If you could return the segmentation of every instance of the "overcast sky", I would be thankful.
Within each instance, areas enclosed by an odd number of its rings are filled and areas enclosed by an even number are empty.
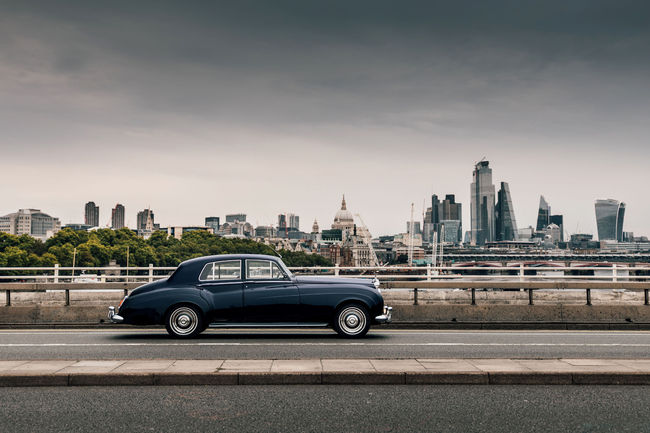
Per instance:
[[[69,222],[83,222],[83,204],[91,199],[101,206],[100,221],[108,224],[112,205],[125,204],[127,223],[134,227],[136,212],[150,205],[161,225],[202,225],[204,216],[246,211],[252,224],[276,224],[278,212],[299,213],[303,230],[309,231],[314,218],[328,229],[345,193],[350,211],[361,214],[373,235],[404,231],[413,201],[419,218],[431,194],[455,194],[464,207],[464,229],[469,230],[469,193],[473,164],[485,156],[491,163],[495,183],[509,181],[518,227],[534,226],[540,193],[544,195],[555,213],[564,213],[566,230],[595,233],[594,199],[613,198],[627,202],[625,230],[650,235],[650,54],[650,8],[645,1],[398,1],[109,1],[0,1],[0,215],[33,206]]]

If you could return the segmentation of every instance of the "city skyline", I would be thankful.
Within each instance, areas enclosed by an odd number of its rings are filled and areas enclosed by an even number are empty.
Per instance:
[[[565,231],[597,234],[593,201],[612,198],[626,203],[625,230],[647,234],[650,206],[643,189],[650,177],[647,172],[650,99],[650,63],[643,54],[650,41],[650,30],[644,21],[649,5],[637,1],[616,9],[603,2],[568,4],[547,2],[518,7],[504,1],[471,5],[415,1],[407,6],[381,2],[331,2],[326,5],[297,3],[205,4],[188,5],[171,2],[67,2],[64,6],[45,2],[9,0],[0,15],[2,65],[0,69],[0,147],[3,161],[0,214],[34,206],[58,216],[65,222],[82,222],[78,204],[93,199],[99,206],[102,225],[117,201],[127,208],[126,223],[135,226],[136,210],[151,205],[163,225],[202,223],[204,216],[245,210],[256,224],[274,224],[279,213],[290,211],[308,220],[329,220],[343,192],[373,233],[397,233],[410,217],[410,203],[419,204],[438,191],[453,193],[464,208],[465,230],[469,225],[471,167],[484,156],[491,160],[495,179],[508,182],[519,228],[535,226],[539,195],[544,195],[564,220]]]
[[[283,211],[275,214],[275,221],[265,222],[260,222],[256,219],[250,220],[248,212],[244,212],[240,211],[236,213],[232,212],[223,212],[214,217],[208,216],[199,217],[193,216],[191,221],[187,221],[172,224],[160,223],[155,225],[162,227],[186,226],[190,225],[195,226],[201,226],[201,223],[195,223],[195,220],[205,221],[203,225],[211,226],[205,222],[212,218],[220,219],[224,222],[231,220],[239,219],[242,217],[254,227],[261,226],[265,226],[279,228],[283,217],[295,219],[296,226],[300,217],[298,213]],[[492,216],[494,218],[494,240],[504,240],[499,238],[499,228],[498,223],[499,213],[497,210],[499,203],[498,199],[504,191],[504,202],[506,206],[506,210],[509,214],[508,218],[512,218],[512,221],[508,223],[514,227],[513,235],[516,236],[517,223],[515,222],[517,213],[513,215],[513,201],[510,194],[508,182],[499,182],[500,186],[499,194],[494,194],[495,203],[493,207],[496,214]],[[85,224],[90,204],[94,211],[94,218],[98,218],[100,222],[99,227],[114,228],[115,208],[111,209],[110,217],[104,222],[102,215],[98,213],[101,206],[97,206],[94,201],[90,201],[84,204],[82,213],[82,220],[76,221],[64,221],[61,225],[72,224],[78,224],[83,220]],[[142,216],[145,212],[150,212],[153,225],[153,207],[148,207],[143,211],[136,211],[136,223],[132,224],[129,218],[129,212],[127,207],[119,202],[116,206],[119,210],[119,219],[126,227],[137,230],[141,229],[140,224]],[[563,215],[551,215],[559,219],[554,222],[549,212],[547,218],[549,223],[557,222],[562,229],[561,236],[563,237],[567,234],[585,233],[594,235],[594,239],[599,238],[598,231],[594,233],[579,230],[575,231],[568,230],[563,224]],[[495,190],[496,186],[492,177],[491,167],[489,167],[489,160],[477,163],[475,170],[480,166],[489,170],[489,183]],[[542,194],[537,212],[537,218],[536,223],[538,227],[540,223],[540,211],[543,203],[548,214],[550,207]],[[418,225],[427,223],[427,219],[431,216],[425,216],[425,211],[421,215],[417,212],[414,220]],[[621,229],[619,226],[619,232],[631,232],[637,235],[644,235],[648,232],[642,231],[635,232],[625,226]],[[385,235],[403,233],[404,231],[397,230],[392,232],[375,233],[369,228],[374,237]],[[617,201],[613,199],[597,199],[592,202],[597,207],[600,202]],[[462,212],[462,203],[457,202],[454,206],[458,206],[464,219],[466,210]],[[462,230],[462,236],[467,232],[471,232],[471,220],[469,220],[470,226]],[[422,210],[426,210],[426,215],[430,214],[432,207],[427,208],[426,201]],[[535,224],[524,224],[518,228],[525,228],[530,227],[536,229]],[[454,194],[446,195],[445,202],[451,197],[453,204]],[[439,196],[432,194],[430,199],[436,200]],[[326,217],[320,218],[321,222],[330,220]],[[594,220],[597,227],[597,222],[598,216],[596,215]],[[438,200],[438,206],[442,206],[442,201]],[[468,219],[471,219],[471,209],[469,215]],[[443,215],[438,218],[442,220]],[[472,189],[474,184],[475,183],[471,183]],[[319,220],[317,216],[314,220]]]

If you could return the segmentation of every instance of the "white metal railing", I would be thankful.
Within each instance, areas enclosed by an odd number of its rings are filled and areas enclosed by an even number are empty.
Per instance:
[[[514,266],[414,266],[358,267],[331,266],[327,267],[289,267],[291,271],[298,275],[330,275],[357,278],[376,278],[387,281],[412,280],[430,281],[441,280],[486,280],[529,281],[550,280],[639,281],[650,281],[650,265],[636,266],[614,264],[604,266],[532,266],[521,264]],[[177,267],[155,267],[151,265],[143,267],[64,267],[56,265],[51,267],[0,267],[0,282],[18,282],[61,283],[149,282],[165,278],[174,271]]]

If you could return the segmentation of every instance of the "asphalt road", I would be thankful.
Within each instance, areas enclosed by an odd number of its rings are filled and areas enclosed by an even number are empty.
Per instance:
[[[0,388],[0,431],[8,432],[91,431],[177,431],[334,432],[345,431],[368,432],[484,432],[488,431],[509,432],[650,432],[650,387],[590,386],[319,386],[128,387],[22,388]]]
[[[156,358],[179,359],[293,359],[316,358],[650,358],[650,331],[474,331],[400,330],[377,329],[370,332],[366,338],[358,340],[339,339],[332,330],[209,330],[194,340],[171,340],[163,329],[133,329],[107,330],[95,329],[79,330],[0,330],[0,360],[27,359],[147,359]]]

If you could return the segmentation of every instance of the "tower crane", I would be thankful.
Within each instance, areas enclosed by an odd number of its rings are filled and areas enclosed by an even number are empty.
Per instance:
[[[363,229],[363,238],[368,246],[370,253],[370,261],[371,266],[375,267],[379,267],[379,261],[373,246],[371,237],[368,229],[359,213],[355,215],[359,220]]]

